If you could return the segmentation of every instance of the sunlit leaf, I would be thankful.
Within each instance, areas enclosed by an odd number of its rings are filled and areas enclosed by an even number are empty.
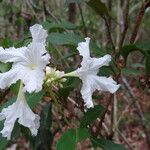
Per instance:
[[[141,51],[140,52],[145,55],[146,54],[144,50],[139,47],[135,44],[128,44],[130,45],[125,45],[121,50],[120,52],[122,56],[123,56],[126,61],[128,56],[131,52],[137,51]]]
[[[63,134],[59,140],[56,146],[56,149],[59,150],[76,150],[76,144],[81,141],[86,139],[89,138],[90,135],[89,134],[88,130],[85,128],[79,128],[77,129],[69,129],[64,133]]]
[[[81,118],[80,126],[83,127],[88,127],[86,126],[92,123],[99,117],[101,117],[104,111],[104,107],[101,105],[97,105],[93,108],[91,108],[86,111],[88,112],[85,112],[85,113],[82,119]]]
[[[81,3],[87,0],[65,0],[65,3]]]
[[[109,15],[108,10],[106,6],[105,3],[104,3],[100,0],[91,0],[86,3],[95,11],[95,12],[101,16],[108,15],[108,13]]]
[[[92,137],[91,140],[93,144],[94,147],[99,147],[103,149],[104,150],[126,150],[124,146],[119,144],[115,144],[115,143],[109,140],[101,139],[97,139]]]

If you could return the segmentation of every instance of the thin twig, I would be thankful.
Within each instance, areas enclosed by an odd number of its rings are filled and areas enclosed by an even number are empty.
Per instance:
[[[78,6],[80,13],[83,25],[84,29],[84,33],[87,38],[87,30],[85,22],[83,15],[83,12],[80,4],[78,4]]]
[[[124,84],[129,93],[129,94],[132,98],[133,103],[136,109],[137,109],[137,113],[141,121],[141,124],[143,128],[144,132],[146,136],[147,143],[150,149],[150,133],[147,127],[143,111],[139,102],[139,100],[134,94],[131,87],[130,86],[127,81],[123,76],[122,78],[123,84]]]
[[[111,45],[114,51],[115,49],[115,48],[112,38],[110,27],[108,22],[105,16],[102,18],[104,19],[107,32],[107,35],[108,41]]]
[[[116,130],[122,139],[126,144],[128,146],[128,150],[133,150],[132,146],[131,145],[126,138],[121,132],[118,128]]]
[[[54,21],[58,23],[59,22],[61,21],[50,11],[48,7],[47,2],[43,1],[44,5],[44,10],[46,15],[50,15],[54,20]]]
[[[139,30],[139,28],[141,24],[144,14],[147,8],[150,7],[150,1],[148,0],[143,3],[142,4],[142,5],[139,12],[138,16],[137,16],[135,24],[133,30],[130,40],[131,45],[133,43],[134,43],[137,36],[137,34]]]
[[[108,101],[106,106],[105,109],[105,110],[102,115],[97,129],[96,135],[98,136],[101,131],[103,122],[104,122],[105,116],[107,113],[110,105],[112,101],[113,94],[111,94]]]
[[[119,48],[119,50],[122,46],[124,42],[127,31],[128,27],[129,19],[129,4],[130,0],[127,0],[126,3],[126,7],[124,12],[125,16],[124,19],[124,23],[122,35],[120,39]]]
[[[117,109],[118,105],[117,98],[116,94],[114,94],[113,99],[113,129],[112,129],[114,132],[114,137],[117,142],[119,141],[117,132],[115,132],[115,128],[118,126],[117,121],[117,111],[118,111]]]
[[[121,0],[117,1],[117,12],[116,10],[117,14],[117,22],[118,22],[117,26],[117,30],[115,31],[117,31],[116,36],[116,40],[115,51],[117,54],[120,50],[119,43],[120,45],[120,39],[121,33],[120,35],[121,31],[121,21],[122,23],[121,18],[121,9],[122,11],[121,5],[121,1],[119,1]]]

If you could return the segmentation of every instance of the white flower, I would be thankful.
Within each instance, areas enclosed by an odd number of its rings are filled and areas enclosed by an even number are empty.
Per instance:
[[[10,85],[14,83],[18,80],[21,80],[21,84],[16,102],[7,108],[4,108],[0,114],[0,120],[5,120],[3,129],[1,132],[3,136],[3,137],[7,137],[7,139],[11,139],[11,133],[14,127],[15,122],[18,118],[18,123],[19,123],[24,126],[29,128],[32,134],[33,135],[37,135],[37,133],[39,126],[39,121],[40,117],[32,112],[26,101],[25,96],[23,90],[28,92],[30,93],[35,91],[36,92],[40,91],[42,89],[42,85],[44,80],[45,74],[44,69],[45,71],[46,66],[49,62],[50,56],[46,52],[45,45],[46,47],[46,40],[47,34],[46,30],[43,29],[41,25],[37,24],[31,27],[30,26],[30,30],[32,35],[32,42],[26,47],[16,48],[12,47],[4,50],[1,46],[0,49],[0,61],[5,63],[8,62],[12,62],[12,68],[8,71],[4,73],[0,73],[0,88],[3,89],[10,86]]]
[[[9,108],[4,108],[0,114],[0,121],[5,119],[4,126],[3,130],[1,132],[3,137],[5,137],[9,140],[10,140],[12,131],[14,127],[14,125],[17,119],[18,119],[18,123],[19,123],[24,126],[29,128],[32,134],[33,135],[37,135],[38,130],[40,123],[39,124],[40,117],[32,112],[32,111],[28,105],[26,101],[25,96],[23,91],[23,87],[22,84],[21,84],[18,95],[16,102],[9,106],[7,107]]]
[[[93,92],[97,89],[98,90],[104,91],[108,91],[112,93],[116,92],[118,90],[119,86],[112,78],[113,77],[106,78],[108,77],[101,77],[97,76],[97,74],[99,70],[100,67],[104,66],[108,66],[110,61],[111,61],[111,57],[110,55],[106,55],[100,58],[91,58],[90,55],[89,47],[90,37],[89,39],[88,37],[84,39],[87,41],[79,43],[77,49],[79,52],[83,57],[81,64],[81,67],[76,70],[77,75],[82,81],[83,85],[81,89],[81,93],[84,101],[87,108],[93,107],[92,96]]]
[[[37,24],[31,27],[30,26],[30,30],[32,35],[32,42],[26,47],[16,48],[12,47],[4,50],[1,46],[0,49],[0,61],[5,63],[8,62],[13,62],[12,67],[9,71],[4,73],[0,73],[0,88],[3,89],[10,86],[10,85],[14,83],[18,80],[20,79],[24,84],[24,90],[28,91],[30,93],[34,91],[36,92],[41,91],[45,73],[44,74],[44,70],[46,66],[49,62],[50,57],[48,53],[47,55],[45,48],[45,45],[47,34],[46,30],[43,29],[41,25]]]

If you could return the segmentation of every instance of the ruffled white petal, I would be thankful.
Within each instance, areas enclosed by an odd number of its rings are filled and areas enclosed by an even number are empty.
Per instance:
[[[92,96],[93,92],[96,90],[105,91],[109,91],[107,92],[113,93],[117,91],[119,87],[116,82],[112,79],[112,77],[107,78],[105,77],[101,77],[94,75],[89,75],[84,77],[82,76],[81,80],[82,78],[83,85],[81,89],[81,93],[84,100],[85,104],[87,107],[88,108],[93,107]]]
[[[7,108],[4,108],[0,114],[0,118],[1,120],[5,119],[4,123],[4,127],[2,131],[1,132],[3,137],[5,137],[9,140],[11,138],[11,134],[14,127],[14,125],[17,119],[18,119],[18,123],[19,123],[24,126],[30,129],[32,135],[37,135],[38,130],[40,123],[39,124],[40,117],[32,112],[27,103],[25,97],[24,93],[22,91],[22,87],[19,91],[18,97],[15,103],[14,103]]]
[[[93,58],[91,59],[92,63],[90,67],[90,68],[94,70],[97,69],[101,68],[103,66],[109,66],[109,64],[111,60],[111,55],[108,54],[100,58]]]
[[[85,78],[83,81],[82,79],[83,85],[81,89],[81,94],[84,101],[86,107],[89,108],[94,107],[94,105],[92,99],[92,93],[94,92],[94,88],[93,90],[91,84],[90,86],[91,81],[89,81],[89,80]]]
[[[16,75],[18,78],[19,79],[24,83],[24,90],[30,92],[28,93],[34,92],[38,92],[43,89],[42,88],[42,87],[44,79],[45,74],[43,70],[44,69],[38,68],[40,67],[33,66],[34,67],[36,67],[32,69],[32,66],[30,67],[31,66],[27,66],[21,65],[18,63],[19,64],[14,64],[12,68],[17,71],[16,74]]]
[[[39,69],[34,69],[36,70],[32,70],[26,73],[26,76],[25,74],[24,79],[22,75],[22,80],[25,85],[24,87],[25,91],[28,91],[29,93],[34,92],[38,92],[42,90],[43,81],[44,79],[44,75],[45,75],[43,71]]]
[[[30,61],[31,62],[39,66],[42,64],[40,63],[44,63],[44,67],[49,63],[50,55],[48,55],[46,49],[45,50],[45,45],[38,43],[33,43],[32,41],[32,43],[28,45],[28,48],[25,54],[26,56]]]
[[[23,58],[24,60],[24,53],[27,48],[25,47],[18,48],[10,47],[12,48],[3,49],[1,46],[0,48],[0,61],[5,63],[10,62],[17,62],[22,61]]]
[[[17,80],[19,80],[18,71],[18,69],[13,69],[9,70],[9,71],[4,73],[0,73],[0,88],[2,89],[6,89],[4,88],[8,87],[14,83],[16,83]]]
[[[83,56],[83,60],[89,57],[90,57],[90,52],[89,47],[90,39],[88,36],[86,39],[85,37],[85,42],[80,42],[78,45],[77,50],[78,50],[80,55]]]
[[[85,42],[82,42],[78,44],[77,50],[79,51],[80,55],[84,56],[83,57],[81,64],[81,66],[78,70],[77,68],[77,71],[80,77],[81,76],[86,74],[84,73],[89,74],[95,74],[95,76],[98,72],[100,67],[104,66],[108,66],[110,61],[111,61],[111,57],[110,55],[106,55],[100,58],[92,58],[90,57],[90,53],[89,46],[90,38],[86,37],[88,38],[85,38]]]
[[[96,75],[98,72],[100,67],[104,66],[108,66],[110,61],[111,61],[111,57],[110,55],[106,55],[100,58],[91,58],[91,57],[86,60],[87,61],[82,61],[81,63],[81,67],[77,69],[77,74],[78,72],[79,76],[85,76],[85,74],[92,74]]]
[[[40,26],[42,25],[37,24],[33,25],[31,28],[30,26],[30,30],[33,40],[33,42],[39,43],[43,43],[45,46],[46,39],[48,35],[46,30],[42,28],[44,27]]]

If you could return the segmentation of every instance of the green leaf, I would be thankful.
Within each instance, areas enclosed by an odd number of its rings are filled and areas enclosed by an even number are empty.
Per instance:
[[[66,81],[66,82],[63,83],[63,87],[59,89],[59,92],[58,93],[60,97],[64,97],[62,98],[66,100],[69,95],[71,91],[79,85],[81,81],[79,78],[72,77],[68,77]]]
[[[0,150],[5,150],[6,147],[8,143],[8,141],[0,136]]]
[[[64,133],[63,134],[59,140],[56,146],[56,149],[59,150],[76,150],[76,144],[81,141],[86,139],[89,138],[90,134],[89,135],[88,129],[84,128],[78,128],[76,129],[69,129]]]
[[[78,43],[84,41],[84,38],[81,37],[77,35],[70,33],[66,34],[58,33],[50,33],[48,37],[48,41],[53,44],[64,45],[70,45],[77,46]]]
[[[32,94],[26,93],[26,98],[29,105],[32,110],[40,100],[41,102],[42,97],[43,99],[44,91],[41,91],[37,93],[30,93]]]
[[[4,72],[8,71],[11,67],[10,63],[0,63],[0,72],[4,73]]]
[[[65,3],[80,3],[85,1],[87,0],[66,0]]]
[[[103,139],[97,139],[92,137],[91,140],[93,144],[94,147],[100,147],[104,150],[126,150],[124,146],[119,144],[116,144],[109,140]]]
[[[111,76],[114,76],[115,74],[111,66],[104,66],[100,68],[99,71],[98,75],[101,76],[109,76],[107,77]]]
[[[13,46],[13,42],[8,38],[4,39],[0,42],[0,44],[1,46],[5,48],[8,48]]]
[[[146,73],[150,74],[150,54],[147,54],[146,59],[145,65]]]
[[[17,95],[20,87],[20,81],[19,79],[16,83],[11,85],[10,88],[12,92],[16,95]]]
[[[131,52],[137,51],[139,51],[143,54],[146,55],[146,52],[142,49],[140,48],[142,47],[139,47],[135,44],[128,44],[130,45],[125,45],[121,50],[120,52],[122,56],[123,56],[126,61],[128,56]]]
[[[99,117],[101,117],[104,111],[104,107],[101,105],[97,105],[93,108],[91,108],[86,111],[88,112],[86,112],[81,120],[80,126],[83,127],[88,127],[86,126],[92,123]]]
[[[40,116],[41,117],[40,122],[40,127],[38,131],[38,135],[34,138],[33,137],[34,145],[34,149],[42,149],[47,150],[51,149],[52,138],[52,134],[50,130],[50,129],[52,122],[52,114],[51,110],[52,108],[51,103],[46,103],[48,104],[44,105]]]
[[[0,111],[1,113],[2,109],[7,107],[12,104],[16,101],[16,96],[15,96],[10,99],[5,103],[1,105],[0,106]]]
[[[1,132],[0,135],[0,150],[4,150],[5,148],[8,143],[8,142],[4,137],[3,139]],[[1,121],[0,124],[0,132],[3,128],[3,121]]]
[[[53,23],[54,22],[51,23],[47,21],[46,21],[42,23],[43,27],[49,31],[53,29],[62,29],[75,30],[77,28],[76,25],[73,24],[69,22],[67,22]]]
[[[77,47],[79,42],[81,42],[85,41],[84,38],[78,35],[70,33],[65,34],[61,33],[50,33],[48,37],[48,41],[53,44],[62,45],[68,45],[75,46]],[[106,53],[93,42],[90,42],[90,50],[97,56],[101,56],[105,54]]]
[[[101,2],[101,0],[91,0],[86,3],[95,11],[95,12],[101,16],[108,15],[109,15],[108,10],[105,4],[106,3]]]
[[[146,42],[142,43],[136,43],[136,46],[141,49],[145,51],[150,51],[150,43],[144,43]]]
[[[144,74],[143,73],[143,71],[134,69],[122,68],[121,71],[122,74],[125,75],[129,76],[131,75],[135,76]]]

